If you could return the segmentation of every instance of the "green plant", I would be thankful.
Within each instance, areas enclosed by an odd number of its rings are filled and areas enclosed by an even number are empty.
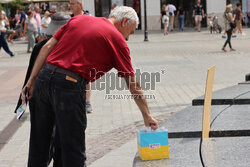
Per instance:
[[[3,7],[0,3],[0,10],[3,10]]]
[[[22,8],[20,9],[25,9],[25,7],[21,1],[22,0],[15,0],[8,3],[8,4],[11,8],[15,8],[19,9]]]

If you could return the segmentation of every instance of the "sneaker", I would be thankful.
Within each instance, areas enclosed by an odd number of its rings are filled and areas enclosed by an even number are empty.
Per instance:
[[[243,36],[246,36],[246,34],[244,33],[240,34]]]
[[[86,104],[86,112],[88,113],[92,113],[93,111],[92,112],[92,107],[90,103],[88,101]]]
[[[225,36],[223,33],[222,38],[226,38],[226,34]]]
[[[9,55],[12,57],[14,57],[16,55],[13,53]]]
[[[234,34],[233,33],[232,38],[236,38],[237,36],[238,35]]]

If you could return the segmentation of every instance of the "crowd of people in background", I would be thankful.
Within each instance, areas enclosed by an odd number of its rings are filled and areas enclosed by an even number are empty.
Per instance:
[[[184,30],[186,11],[182,4],[180,4],[177,9],[173,4],[169,3],[170,4],[163,4],[160,15],[160,21],[163,25],[164,33],[164,35],[167,35],[169,31],[173,31],[174,29],[174,25],[178,25],[178,30],[180,31],[184,31]],[[250,27],[250,12],[247,11],[243,13],[242,10],[242,5],[238,2],[237,6],[238,7],[230,12],[236,16],[235,20],[236,24],[236,28],[234,29],[232,37],[236,37],[236,35],[237,30],[242,36],[246,35],[246,34],[242,32],[242,25],[245,25],[245,27]],[[200,0],[196,0],[196,2],[194,6],[193,7],[192,14],[195,30],[199,32],[201,31],[201,25],[202,21],[205,21],[206,17],[204,6],[202,5]],[[226,38],[226,29],[224,32],[223,38]],[[208,16],[208,21],[213,18],[212,16]],[[224,21],[220,22],[221,25],[224,25]],[[175,20],[176,21],[180,22],[177,24],[175,24]]]
[[[160,17],[163,25],[164,25],[164,35],[166,35],[168,34],[168,30],[172,31],[174,30],[175,20],[178,20],[179,22],[179,29],[180,31],[184,31],[185,12],[185,8],[184,10],[182,3],[177,9],[176,6],[170,3],[169,4],[165,4],[162,6],[161,15]],[[200,0],[197,0],[195,5],[193,9],[193,13],[192,16],[195,22],[195,29],[200,32],[201,25],[201,21],[205,18],[205,14],[203,6],[201,4]]]
[[[18,40],[28,40],[27,53],[31,53],[34,46],[36,42],[44,39],[46,35],[46,31],[51,21],[51,17],[57,11],[56,6],[51,6],[49,11],[41,10],[39,6],[31,5],[25,11],[21,8],[17,10],[17,13],[14,18],[7,17],[5,11],[1,11],[1,18],[0,24],[1,38],[0,48],[3,47],[6,52],[11,56],[15,54],[9,50],[8,44],[5,39],[10,43],[14,43],[13,39]],[[175,29],[175,25],[178,25],[178,31],[184,31],[185,21],[187,12],[181,3],[177,8],[174,4],[170,3],[168,4],[163,4],[160,17],[160,21],[163,25],[164,35],[168,35],[169,31],[171,32]],[[237,36],[236,33],[239,32],[242,36],[247,35],[242,32],[242,26],[250,27],[250,12],[242,12],[242,7],[239,2],[236,9],[231,11],[231,12],[235,17],[236,28],[232,32],[232,36],[233,38]],[[205,20],[206,16],[204,8],[200,0],[196,0],[195,4],[192,11],[192,16],[195,28],[196,31],[201,32],[201,24],[203,20]],[[227,29],[223,26],[224,28],[223,38],[227,38]],[[116,4],[112,4],[111,11],[116,7]],[[83,14],[89,14],[89,11],[83,11]],[[178,24],[175,24],[175,20],[179,22]],[[208,18],[212,18],[210,15]],[[223,25],[224,23],[219,23]]]
[[[19,41],[26,40],[28,41],[27,52],[27,53],[31,53],[33,48],[34,48],[36,42],[41,41],[45,38],[46,34],[46,30],[48,27],[51,21],[51,17],[56,13],[57,7],[53,5],[53,6],[50,7],[50,11],[47,10],[43,12],[39,6],[34,6],[34,4],[30,5],[28,9],[23,10],[22,8],[18,9],[16,14],[14,18],[8,17],[10,18],[7,17],[5,11],[0,11],[1,15],[2,15],[0,19],[2,20],[0,24],[0,27],[4,27],[4,29],[1,28],[1,41],[5,40],[6,37],[8,42],[14,44],[14,40]],[[12,56],[15,54],[11,52],[10,52],[8,48],[8,43],[6,42],[1,42],[1,47],[3,47],[6,52]],[[83,11],[84,14],[89,14],[89,11]],[[70,12],[69,15],[71,15]]]

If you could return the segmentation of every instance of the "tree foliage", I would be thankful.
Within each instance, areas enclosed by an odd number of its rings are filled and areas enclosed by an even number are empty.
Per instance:
[[[8,4],[11,8],[15,8],[19,9],[22,8],[20,9],[25,9],[25,7],[21,1],[22,0],[15,0],[8,3]]]
[[[0,10],[3,10],[3,7],[0,3]]]

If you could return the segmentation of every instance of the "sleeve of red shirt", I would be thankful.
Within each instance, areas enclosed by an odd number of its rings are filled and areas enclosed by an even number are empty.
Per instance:
[[[67,27],[70,21],[69,21],[59,29],[53,36],[57,41],[59,41],[63,34],[64,34]]]
[[[128,47],[127,47],[120,49],[118,53],[117,55],[116,53],[114,60],[115,58],[115,66],[114,66],[118,71],[118,76],[120,77],[124,77],[135,76],[135,75],[131,62],[130,52]]]

